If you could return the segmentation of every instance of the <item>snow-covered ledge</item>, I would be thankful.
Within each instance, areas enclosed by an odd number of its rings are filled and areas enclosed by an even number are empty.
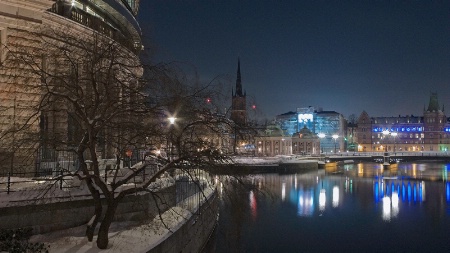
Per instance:
[[[99,250],[96,246],[94,237],[93,242],[88,242],[84,235],[84,230],[82,227],[76,228],[62,232],[33,236],[32,242],[44,242],[50,245],[50,252],[75,252],[80,253],[91,252],[89,253],[102,252],[114,253],[123,252],[147,252],[151,253],[168,252],[199,252],[208,240],[216,224],[218,215],[218,202],[216,188],[207,188],[202,195],[207,196],[198,205],[189,210],[179,206],[170,208],[161,215],[154,218],[151,222],[137,226],[133,226],[126,222],[117,222],[113,223],[111,231],[109,235],[110,241],[108,248],[104,250]],[[193,201],[186,200],[186,203]]]

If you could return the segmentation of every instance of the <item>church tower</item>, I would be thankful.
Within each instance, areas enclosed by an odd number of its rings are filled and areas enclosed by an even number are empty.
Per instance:
[[[246,103],[246,92],[242,90],[241,76],[240,69],[240,60],[238,57],[238,65],[237,72],[236,87],[234,93],[232,90],[232,98],[231,117],[230,117],[236,124],[240,126],[244,126],[247,122]]]
[[[424,111],[424,142],[424,146],[421,150],[428,151],[436,151],[436,148],[441,142],[442,135],[440,133],[444,127],[446,123],[446,116],[444,112],[444,108],[440,109],[438,101],[438,97],[437,93],[431,93],[428,109]]]

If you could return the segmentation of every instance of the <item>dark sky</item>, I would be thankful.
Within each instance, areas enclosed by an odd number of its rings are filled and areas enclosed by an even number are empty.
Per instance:
[[[207,81],[219,75],[228,75],[230,93],[236,77],[237,60],[240,56],[243,87],[262,113],[270,119],[279,114],[301,107],[313,106],[342,113],[346,117],[353,113],[359,115],[364,109],[372,116],[422,115],[423,107],[428,104],[430,92],[438,92],[439,102],[450,110],[450,1],[307,1],[225,0],[185,1],[163,0],[143,0],[138,18],[145,36],[149,38],[156,49],[155,61],[181,61],[193,64],[202,78]]]

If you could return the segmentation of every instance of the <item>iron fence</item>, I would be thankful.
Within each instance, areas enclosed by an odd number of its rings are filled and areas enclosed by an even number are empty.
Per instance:
[[[190,210],[194,207],[199,206],[199,205],[205,197],[204,193],[206,188],[209,187],[212,182],[212,178],[210,174],[203,170],[196,168],[197,169],[185,170],[179,170],[175,172],[176,196],[176,205]],[[197,208],[197,212],[201,211]]]

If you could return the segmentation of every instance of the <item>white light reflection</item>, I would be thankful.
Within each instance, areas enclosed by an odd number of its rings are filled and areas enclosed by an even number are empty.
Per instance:
[[[324,211],[325,210],[326,202],[326,193],[325,189],[321,189],[320,191],[319,198],[319,209],[320,211]]]
[[[281,196],[283,202],[285,199],[286,184],[284,181],[282,184],[282,189]]]
[[[390,197],[386,196],[382,198],[383,206],[382,217],[384,221],[390,221],[391,217],[391,201]]]
[[[420,184],[422,192],[421,190],[421,200],[423,203],[426,199],[426,192],[425,181],[422,181]]]
[[[334,207],[338,207],[339,205],[339,188],[338,186],[334,186],[333,189],[332,202],[332,206]]]
[[[297,180],[296,175],[294,179],[294,185],[296,191],[297,189]]]
[[[392,194],[392,215],[393,217],[397,217],[397,216],[399,212],[399,199],[398,194],[395,190]]]
[[[311,191],[307,191],[305,192],[301,191],[299,192],[298,203],[298,207],[297,214],[300,216],[310,216],[313,214],[314,210],[314,203],[313,194]]]

